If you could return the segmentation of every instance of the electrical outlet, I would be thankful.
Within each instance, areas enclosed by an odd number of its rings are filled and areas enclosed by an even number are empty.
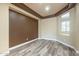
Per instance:
[[[25,39],[28,40],[28,38]]]

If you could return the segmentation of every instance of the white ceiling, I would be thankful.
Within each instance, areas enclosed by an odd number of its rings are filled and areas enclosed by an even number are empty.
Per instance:
[[[67,3],[24,3],[27,6],[42,16],[45,17],[45,16],[51,15],[56,13],[62,9],[63,8],[67,5]],[[46,9],[47,9],[47,10]],[[49,10],[48,9],[49,9]],[[47,11],[48,10],[48,11]]]

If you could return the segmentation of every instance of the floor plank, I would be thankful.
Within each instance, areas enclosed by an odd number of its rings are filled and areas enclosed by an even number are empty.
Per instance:
[[[27,44],[15,49],[11,50],[9,54],[6,56],[76,56],[77,55],[75,51],[73,51],[75,50],[62,44],[58,42],[52,40],[48,40],[40,39],[42,40],[37,40],[33,42]]]

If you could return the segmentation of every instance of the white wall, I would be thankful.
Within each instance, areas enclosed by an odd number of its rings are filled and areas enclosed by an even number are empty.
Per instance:
[[[41,19],[39,22],[39,38],[45,38],[43,39],[47,38],[45,39],[50,39],[54,40],[55,39],[68,45],[73,47],[74,48],[78,50],[79,48],[79,35],[78,30],[79,32],[79,26],[78,28],[79,24],[79,5],[77,5],[77,6],[73,8],[70,10],[69,9],[70,15],[70,27],[71,31],[70,29],[70,35],[68,36],[60,33],[59,28],[60,30],[60,22],[61,22],[59,18],[60,17],[49,18],[45,19]]]
[[[70,10],[66,12],[70,12],[70,20],[69,18],[70,24],[70,30],[69,35],[67,35],[64,33],[63,33],[60,31],[61,25],[60,26],[61,21],[60,16],[58,16],[58,20],[57,23],[58,21],[58,26],[57,39],[58,40],[71,46],[75,47],[74,44],[74,33],[73,35],[74,31],[74,27],[75,15],[75,8],[73,8]]]
[[[55,17],[53,18],[41,19],[39,22],[39,38],[40,38],[53,39],[51,40],[56,39],[57,27],[57,18]]]
[[[75,7],[70,10],[69,9],[70,15],[70,36],[63,35],[62,36],[58,30],[57,34],[58,33],[57,39],[58,38],[59,41],[63,41],[62,42],[67,44],[73,47],[79,52],[79,4],[77,4],[76,7]],[[60,21],[58,18],[58,23],[59,25]],[[59,26],[58,27],[59,29]]]
[[[62,34],[61,35],[59,30],[60,28],[60,22],[59,17],[50,18],[44,19],[39,20],[39,38],[41,38],[46,39],[44,38],[49,39],[55,40],[53,39],[55,39],[68,45],[74,48],[78,51],[79,51],[79,4],[77,4],[76,7],[75,7],[70,10],[69,9],[70,15],[70,35],[69,36]]]
[[[70,24],[71,29],[70,36],[64,35],[65,34],[60,34],[60,30],[59,32],[60,26],[60,19],[57,17],[55,17],[44,19],[39,20],[39,38],[47,39],[51,40],[49,39],[53,40],[57,40],[64,43],[69,46],[74,47],[75,47],[75,45],[74,40],[75,42],[74,37],[74,33],[73,35],[74,31],[73,33],[74,30],[72,30],[74,25],[73,21],[74,22],[75,15],[74,17],[75,13],[74,15],[75,11],[75,8],[74,8],[70,10],[69,10],[71,14],[70,17],[71,15],[70,19],[71,25]]]
[[[77,4],[76,9],[76,17],[75,21],[76,19],[75,24],[75,34],[74,32],[75,36],[75,40],[74,38],[75,42],[75,47],[79,52],[79,4]]]
[[[9,15],[8,8],[8,4],[0,4],[0,53],[7,51],[9,47]]]

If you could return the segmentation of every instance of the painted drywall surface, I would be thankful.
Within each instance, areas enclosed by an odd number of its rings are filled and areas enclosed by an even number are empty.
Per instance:
[[[77,4],[76,9],[76,15],[75,28],[75,42],[76,48],[79,52],[79,4]]]
[[[7,51],[9,47],[9,15],[8,8],[8,4],[0,4],[0,53]]]
[[[59,22],[60,23],[59,17],[50,18],[46,19],[39,20],[39,27],[38,25],[39,29],[39,38],[41,38],[46,39],[44,38],[49,39],[55,39],[59,41],[67,44],[71,46],[77,50],[79,51],[79,4],[77,4],[76,7],[75,7],[70,10],[69,10],[71,18],[70,16],[70,34],[71,35],[67,36],[63,34],[60,34],[59,30],[60,28],[59,24],[60,26]]]
[[[75,27],[76,15],[76,11],[75,7],[71,9],[70,12],[70,17],[71,15],[70,20],[70,40],[72,41],[70,41],[72,46],[75,48],[75,42],[76,44],[75,39]]]
[[[57,34],[57,38],[59,41],[63,41],[62,42],[67,44],[70,45],[75,48],[75,42],[74,37],[75,39],[74,34],[74,30],[75,22],[74,24],[75,18],[75,8],[73,8],[70,10],[66,12],[70,12],[70,20],[69,18],[70,22],[70,30],[69,35],[65,35],[65,33],[61,33],[60,30],[60,28],[61,24],[60,26],[61,20],[59,17],[61,16],[58,17],[58,28],[57,32],[58,30]]]
[[[48,39],[51,39],[52,40],[56,39],[57,26],[57,18],[55,16],[54,18],[50,18],[39,20],[39,38],[41,38],[46,39],[44,38]]]
[[[39,20],[39,38],[48,39],[57,40],[64,43],[68,44],[73,46],[73,42],[70,38],[70,36],[66,36],[62,34],[61,36],[58,30],[60,29],[58,25],[59,25],[60,20],[56,17],[52,17],[54,18],[51,18]]]
[[[75,28],[74,30],[75,22],[74,24],[75,20],[75,11],[76,13],[75,8],[71,8],[73,9],[69,10],[71,18],[70,16],[70,29],[71,27],[70,35],[68,36],[60,33],[59,28],[60,30],[60,21],[58,17],[51,18],[39,20],[39,27],[38,25],[39,29],[39,38],[48,39],[50,39],[55,40],[55,39],[59,41],[67,44],[75,48],[76,50],[76,45],[75,36],[74,32],[75,34]]]

